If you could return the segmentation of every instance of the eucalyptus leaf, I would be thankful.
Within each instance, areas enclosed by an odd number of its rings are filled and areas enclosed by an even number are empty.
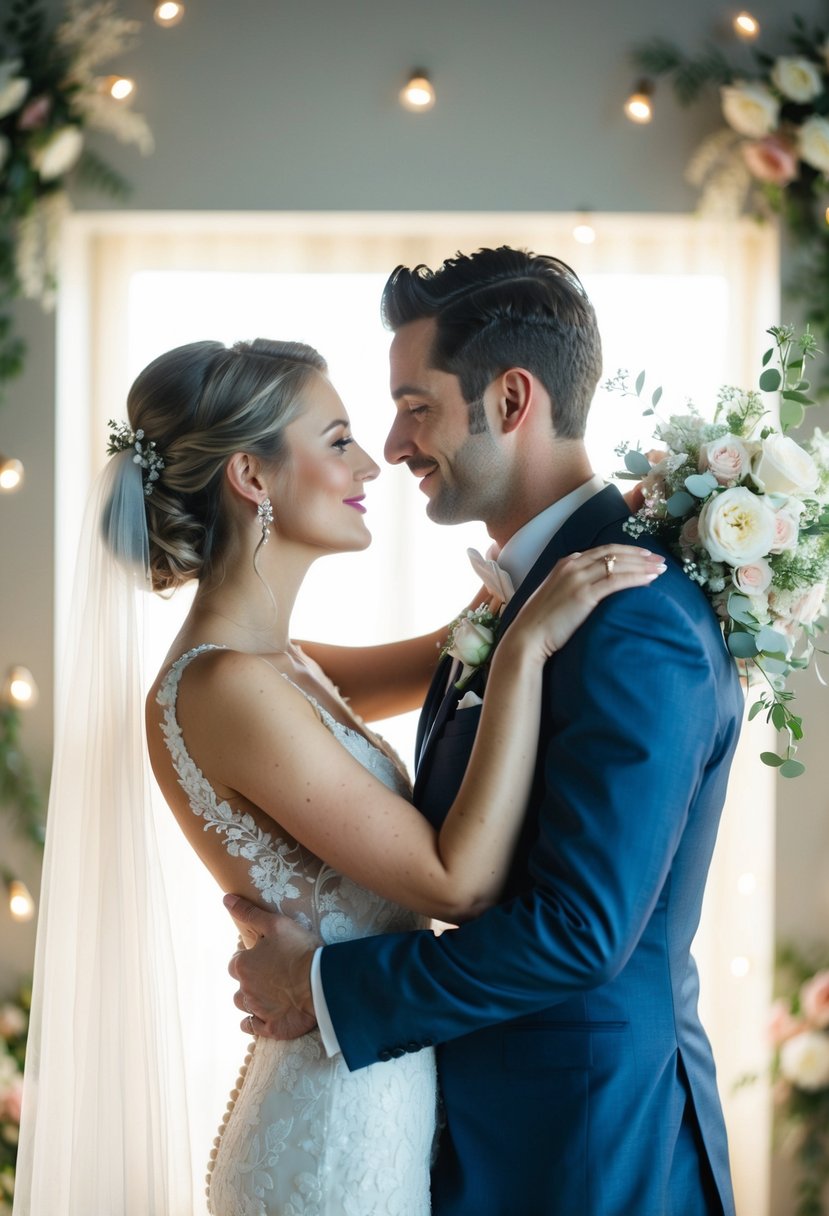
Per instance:
[[[782,731],[786,724],[786,711],[784,705],[777,703],[772,706],[771,713],[771,720],[772,724],[777,731]]]
[[[813,400],[803,393],[796,390],[784,390],[781,395],[784,400],[789,401],[798,402],[804,405],[814,405]]]
[[[778,390],[782,382],[782,377],[780,372],[775,368],[767,368],[761,375],[759,381],[759,386],[762,391],[767,392],[774,392]]]
[[[631,450],[626,453],[624,459],[625,465],[629,471],[637,476],[647,476],[651,470],[651,465],[647,458],[642,452],[635,450]]]
[[[762,669],[769,674],[774,675],[786,675],[789,670],[790,664],[785,660],[764,656],[761,663]]]
[[[771,767],[775,767],[779,768],[786,763],[784,758],[772,752],[762,752],[759,757],[763,763]]]
[[[729,651],[734,657],[744,659],[753,658],[758,653],[753,634],[740,631],[729,634],[727,641]]]
[[[654,391],[651,398],[651,404],[655,407],[661,399],[663,392],[662,386],[658,386]]]
[[[702,474],[693,474],[688,476],[684,481],[685,486],[690,493],[696,497],[702,499],[707,497],[718,485],[717,479],[710,473],[707,472]]]
[[[635,382],[635,391],[637,396],[640,395],[646,379],[646,373],[643,369],[638,375]]]
[[[764,626],[758,632],[756,636],[757,645],[759,649],[767,654],[784,654],[787,646],[787,640],[783,635],[769,626]]]
[[[757,701],[752,705],[748,715],[748,721],[751,721],[766,707],[762,701]]]
[[[680,517],[688,513],[694,506],[694,500],[691,495],[684,491],[676,491],[666,502],[666,508],[670,515],[676,517]]]
[[[801,775],[805,770],[805,765],[798,761],[792,759],[788,759],[779,767],[780,775],[785,778],[794,778]]]
[[[762,366],[765,368],[772,358],[774,354],[774,348],[770,348],[765,351],[762,357]]]
[[[751,610],[751,602],[748,597],[738,592],[733,592],[729,597],[727,604],[727,610],[730,617],[736,622],[746,625],[756,625],[756,618]]]
[[[785,431],[800,425],[805,417],[805,411],[803,405],[790,401],[783,401],[781,405],[780,414],[781,428]]]

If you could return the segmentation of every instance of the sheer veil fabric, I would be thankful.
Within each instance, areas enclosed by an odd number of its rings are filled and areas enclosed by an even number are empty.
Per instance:
[[[112,458],[93,488],[83,527],[58,705],[19,1152],[13,1216],[190,1216],[193,1210],[183,1029],[158,829],[154,821],[145,737],[142,665],[144,620],[149,598],[148,547],[141,469],[126,451]]]

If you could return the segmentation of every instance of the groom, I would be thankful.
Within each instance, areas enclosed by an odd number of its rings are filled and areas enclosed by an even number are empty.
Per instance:
[[[354,1070],[436,1044],[446,1120],[433,1177],[433,1211],[440,1216],[729,1216],[733,1210],[725,1131],[710,1048],[697,1016],[698,977],[690,952],[742,714],[742,691],[715,617],[698,587],[674,563],[655,585],[608,597],[547,666],[535,780],[502,903],[452,932],[389,934],[313,950],[296,925],[228,897],[234,915],[264,936],[230,965],[257,1033],[290,1038],[319,1022],[328,1051],[339,1050]],[[503,630],[560,557],[595,545],[629,540],[621,527],[630,512],[617,490],[592,476],[583,441],[586,416],[600,372],[600,342],[593,309],[573,271],[555,259],[503,248],[453,258],[437,270],[397,268],[384,290],[384,317],[392,330],[391,387],[397,413],[385,447],[388,461],[405,464],[420,480],[430,518],[440,523],[483,519],[516,589],[503,614]],[[460,707],[444,659],[437,670],[419,725],[415,803],[436,826],[458,791],[481,710]],[[483,672],[467,686],[482,693]]]

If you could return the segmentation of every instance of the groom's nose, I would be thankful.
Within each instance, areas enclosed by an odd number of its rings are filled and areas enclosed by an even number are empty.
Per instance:
[[[384,457],[387,462],[393,464],[401,463],[416,453],[417,449],[411,434],[412,422],[410,411],[404,409],[398,412],[387,437],[384,447]]]

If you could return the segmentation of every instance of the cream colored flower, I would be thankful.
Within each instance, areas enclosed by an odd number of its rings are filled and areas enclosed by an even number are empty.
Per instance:
[[[699,518],[699,533],[700,541],[714,561],[724,562],[733,567],[748,566],[769,553],[775,534],[774,514],[762,497],[739,485],[714,495],[703,505]]]
[[[788,57],[784,56],[777,59],[771,71],[771,78],[774,84],[787,99],[803,104],[810,101],[824,90],[820,71],[815,63],[804,57]]]
[[[817,488],[820,475],[818,467],[812,456],[789,436],[773,433],[765,438],[752,463],[752,475],[759,488],[768,493],[809,495]]]
[[[15,111],[25,99],[29,91],[30,83],[28,79],[14,74],[20,65],[18,60],[4,63],[0,70],[0,120]]]
[[[68,125],[56,131],[43,146],[39,148],[33,157],[34,166],[42,181],[50,181],[59,178],[73,168],[80,156],[83,148],[83,134],[78,126]]]
[[[459,622],[454,631],[452,648],[448,651],[450,656],[457,659],[463,664],[470,667],[476,667],[485,662],[491,652],[494,641],[494,632],[487,627],[468,618],[464,618]]]
[[[829,1035],[816,1031],[806,1031],[787,1040],[782,1046],[780,1052],[780,1067],[782,1075],[798,1088],[812,1092],[829,1087]]]
[[[720,91],[723,114],[729,125],[740,134],[757,140],[770,133],[777,125],[779,113],[779,102],[770,90],[763,84],[739,81],[733,85],[722,86]]]
[[[798,134],[798,146],[799,154],[802,160],[825,175],[829,177],[829,119],[817,115],[813,115],[801,125]]]
[[[18,1037],[25,1033],[28,1023],[28,1018],[24,1010],[12,1003],[8,1003],[0,1007],[0,1035],[7,1039]]]

